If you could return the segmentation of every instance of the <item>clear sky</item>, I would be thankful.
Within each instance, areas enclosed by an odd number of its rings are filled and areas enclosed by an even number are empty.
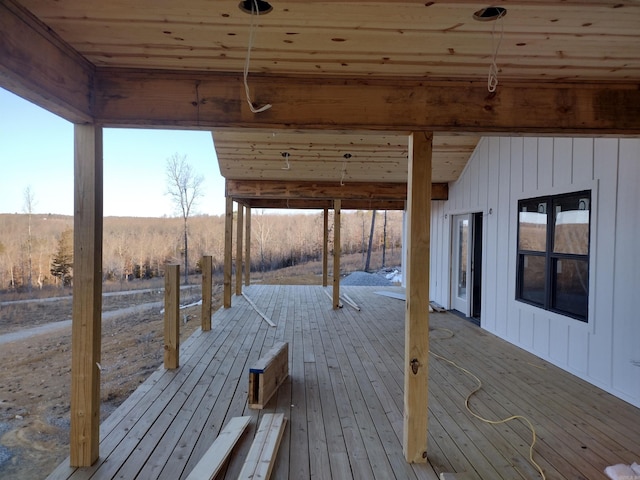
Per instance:
[[[165,193],[167,185],[165,171],[166,159],[176,153],[186,156],[194,171],[204,176],[204,194],[195,210],[199,214],[219,215],[224,213],[224,181],[220,174],[211,134],[207,131],[116,129],[104,129],[104,216],[172,216],[177,213]],[[29,186],[35,199],[34,213],[51,213],[73,215],[73,124],[7,91],[0,88],[0,213],[20,213],[24,211],[24,191]]]

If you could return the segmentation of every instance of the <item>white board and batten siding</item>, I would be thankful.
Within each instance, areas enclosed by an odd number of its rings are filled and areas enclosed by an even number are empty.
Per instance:
[[[484,137],[480,142],[458,181],[450,185],[449,200],[432,202],[431,300],[450,308],[451,215],[483,212],[482,303],[481,327],[594,384],[640,408],[640,154],[640,139],[592,138],[576,138]],[[574,192],[586,189],[592,190],[589,318],[587,323],[515,301],[517,221],[517,204],[519,199]]]

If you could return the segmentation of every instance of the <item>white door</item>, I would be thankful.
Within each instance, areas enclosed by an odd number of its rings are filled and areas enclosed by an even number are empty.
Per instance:
[[[453,216],[452,249],[452,282],[451,286],[452,294],[452,308],[460,312],[469,317],[471,313],[471,307],[472,301],[471,297],[472,291],[471,285],[472,235],[472,218],[471,214]]]

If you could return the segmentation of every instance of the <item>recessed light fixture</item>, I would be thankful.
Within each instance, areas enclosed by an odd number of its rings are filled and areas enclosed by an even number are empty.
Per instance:
[[[267,1],[261,0],[244,0],[239,3],[240,10],[244,12],[249,14],[253,14],[257,9],[257,13],[261,15],[267,14],[273,10],[273,8]]]
[[[474,20],[481,21],[493,21],[505,16],[507,12],[506,8],[500,7],[491,6],[489,7],[483,8],[475,12],[473,15]]]

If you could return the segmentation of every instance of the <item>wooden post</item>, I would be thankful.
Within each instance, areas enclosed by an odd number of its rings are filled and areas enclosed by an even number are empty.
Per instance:
[[[226,197],[225,230],[224,262],[223,283],[223,304],[224,308],[231,308],[231,290],[232,268],[232,238],[233,216],[233,201],[231,197]]]
[[[416,132],[409,136],[408,194],[407,211],[408,222],[407,235],[407,272],[405,334],[404,403],[404,422],[403,449],[406,460],[412,463],[426,463],[427,453],[429,338],[429,293],[430,247],[431,182],[432,162],[432,133]]]
[[[333,269],[333,308],[338,309],[340,305],[340,260],[341,250],[340,241],[341,243],[340,235],[341,213],[341,200],[337,198],[334,202],[334,246]]]
[[[250,284],[251,257],[251,207],[247,206],[246,205],[245,220],[245,277],[244,281],[247,288]]]
[[[322,267],[323,269],[323,273],[322,286],[325,287],[328,285],[328,232],[329,210],[325,207],[323,214],[323,263]]]
[[[70,465],[74,467],[86,467],[92,465],[99,457],[100,393],[101,330],[103,209],[103,128],[93,125],[75,125],[74,130],[74,270],[72,320],[72,357],[70,431]]]
[[[243,267],[243,233],[244,225],[243,216],[244,208],[242,204],[238,203],[237,214],[237,222],[236,227],[237,227],[236,250],[236,262],[235,293],[237,295],[242,295]]]
[[[201,260],[202,282],[202,299],[201,322],[202,331],[207,331],[211,330],[212,302],[212,256],[203,256]]]
[[[179,285],[180,279],[180,264],[167,264],[165,268],[165,300],[164,327],[164,367],[167,369],[174,369],[179,367],[179,315],[180,289]]]

